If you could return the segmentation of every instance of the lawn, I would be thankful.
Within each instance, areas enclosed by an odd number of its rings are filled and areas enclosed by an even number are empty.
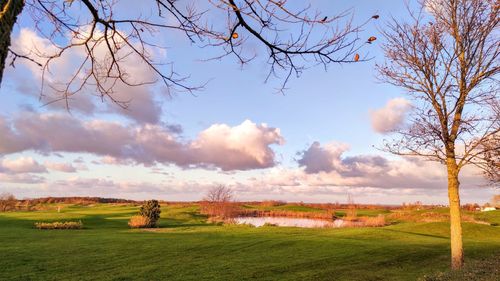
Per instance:
[[[0,280],[415,280],[422,276],[447,269],[449,261],[449,225],[445,223],[400,223],[380,228],[311,229],[267,227],[257,228],[242,226],[206,224],[206,218],[199,215],[197,206],[163,206],[160,228],[153,231],[127,229],[127,219],[138,211],[136,206],[99,204],[91,206],[65,205],[59,214],[55,208],[44,211],[0,213]],[[468,223],[464,223],[464,241],[467,264],[499,254],[500,244],[500,227]],[[86,228],[81,230],[38,230],[34,228],[34,221],[81,220]],[[484,219],[498,220],[500,210],[484,215]]]
[[[316,208],[309,206],[301,205],[289,204],[274,206],[261,206],[263,205],[243,205],[242,207],[245,209],[257,210],[280,211],[305,212],[326,212],[326,209]],[[357,210],[357,215],[362,216],[376,216],[379,214],[386,214],[390,211],[385,209],[381,208],[379,209],[361,209]],[[335,215],[339,217],[343,217],[347,214],[347,209],[335,209]]]

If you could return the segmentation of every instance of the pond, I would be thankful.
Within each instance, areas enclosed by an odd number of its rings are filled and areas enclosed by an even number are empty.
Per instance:
[[[235,220],[236,224],[247,224],[252,225],[256,227],[260,227],[266,224],[270,224],[278,226],[287,227],[317,228],[332,227],[343,227],[344,221],[340,219],[333,221],[324,220],[316,219],[300,218],[278,217],[236,217]]]

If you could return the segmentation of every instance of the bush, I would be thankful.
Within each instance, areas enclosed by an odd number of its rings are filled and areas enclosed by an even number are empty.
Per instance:
[[[150,220],[146,217],[139,215],[135,215],[137,216],[132,216],[129,221],[128,224],[130,228],[145,228],[150,227]]]
[[[69,221],[65,222],[36,222],[34,226],[38,229],[80,229],[83,227],[83,223],[81,221],[75,222],[77,221]]]
[[[159,203],[157,200],[150,200],[145,203],[145,204],[141,206],[140,211],[140,216],[142,216],[148,219],[149,223],[149,227],[156,227],[157,225],[158,219],[159,221],[161,211]]]

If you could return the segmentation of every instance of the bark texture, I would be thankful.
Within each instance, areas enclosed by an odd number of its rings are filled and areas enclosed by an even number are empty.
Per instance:
[[[456,163],[456,159],[451,158],[447,160],[448,183],[448,192],[450,211],[450,219],[451,265],[452,269],[458,269],[462,268],[464,262],[464,258],[462,236],[461,213],[460,205],[459,188],[460,183],[458,178],[459,170]]]
[[[0,86],[2,81],[6,60],[8,54],[11,41],[10,40],[12,30],[18,16],[21,12],[24,6],[24,0],[0,0],[0,6],[1,10],[0,15]]]

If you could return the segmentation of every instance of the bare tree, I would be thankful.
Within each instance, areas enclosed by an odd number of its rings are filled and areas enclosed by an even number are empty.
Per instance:
[[[347,204],[346,219],[349,220],[356,220],[357,218],[357,210],[356,205],[354,201],[354,199],[351,193],[348,193],[347,198]]]
[[[203,200],[202,205],[202,212],[213,218],[225,220],[225,219],[232,218],[233,214],[234,206],[234,193],[232,189],[223,185],[219,185],[212,188],[207,192],[206,196]]]
[[[363,45],[358,43],[358,33],[370,19],[378,19],[377,15],[358,25],[352,25],[352,12],[346,11],[333,16],[311,11],[309,4],[298,8],[291,7],[287,0],[215,0],[197,1],[153,0],[137,4],[138,16],[130,16],[131,9],[118,0],[0,0],[1,15],[0,20],[2,45],[0,45],[0,73],[3,72],[6,56],[10,52],[12,66],[18,58],[27,59],[40,66],[42,75],[41,96],[47,86],[58,95],[55,100],[67,100],[75,94],[86,90],[99,96],[103,99],[109,99],[125,108],[129,102],[116,99],[113,91],[119,83],[130,87],[161,82],[170,90],[193,92],[203,86],[194,86],[183,76],[174,71],[170,62],[159,59],[156,54],[166,48],[153,39],[159,32],[166,37],[177,32],[201,48],[214,47],[221,51],[220,55],[206,59],[220,59],[227,56],[234,56],[240,64],[246,64],[256,57],[255,52],[245,46],[256,44],[266,49],[268,54],[269,73],[267,79],[274,76],[282,79],[280,90],[285,88],[292,75],[299,75],[306,68],[317,65],[327,66],[332,63],[345,63],[365,60],[356,52]],[[27,12],[32,17],[37,33],[50,41],[55,49],[52,53],[44,53],[39,50],[25,54],[9,48],[11,30],[20,12]],[[75,49],[81,50],[83,54],[69,76],[61,81],[48,83],[46,77],[55,61]],[[151,73],[149,80],[137,80],[127,71],[126,62],[134,59]],[[141,5],[148,5],[150,14],[145,16],[140,9]],[[376,38],[372,37],[364,43],[370,43]]]
[[[386,150],[399,155],[420,156],[430,160],[439,161],[446,165],[448,178],[448,193],[450,209],[452,269],[460,269],[463,265],[463,252],[459,189],[459,173],[464,166],[471,164],[483,168],[486,163],[484,157],[488,152],[499,151],[498,143],[492,147],[483,144],[494,138],[498,138],[500,125],[498,115],[491,108],[498,103],[500,38],[498,35],[499,9],[498,1],[482,0],[434,0],[420,2],[421,10],[417,12],[410,12],[412,22],[402,23],[395,20],[388,24],[384,32],[387,41],[383,47],[388,62],[378,67],[381,80],[405,89],[414,99],[414,108],[409,117],[409,124],[397,132],[399,137],[386,143]]]
[[[1,194],[0,195],[0,210],[3,212],[14,210],[15,210],[17,201],[15,197],[10,193],[3,193]]]

